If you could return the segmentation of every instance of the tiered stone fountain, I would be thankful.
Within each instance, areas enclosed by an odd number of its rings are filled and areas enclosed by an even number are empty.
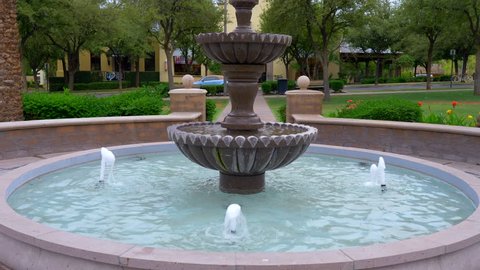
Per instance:
[[[247,194],[260,192],[264,190],[265,182],[265,171],[282,167],[290,163],[300,156],[315,138],[317,133],[316,129],[308,126],[284,123],[264,123],[253,110],[254,101],[258,90],[258,79],[265,70],[265,64],[272,61],[282,54],[291,42],[291,37],[286,35],[255,33],[251,28],[251,19],[253,7],[258,4],[258,0],[229,0],[230,4],[235,7],[238,25],[232,33],[208,33],[197,35],[197,40],[202,46],[208,57],[222,63],[222,67],[227,83],[232,109],[222,123],[211,123],[207,122],[176,125],[168,128],[169,138],[174,141],[184,155],[194,162],[202,166],[220,171],[220,190],[225,192]]]

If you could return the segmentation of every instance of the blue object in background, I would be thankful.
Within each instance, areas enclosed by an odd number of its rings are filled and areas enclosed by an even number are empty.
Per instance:
[[[222,85],[224,84],[224,80],[222,76],[219,76],[212,75],[208,76],[205,76],[203,77],[199,80],[194,82],[193,85],[197,86],[201,86],[218,85]]]

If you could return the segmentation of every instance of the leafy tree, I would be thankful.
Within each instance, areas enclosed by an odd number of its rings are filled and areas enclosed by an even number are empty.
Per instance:
[[[100,50],[103,50],[108,56],[112,56],[119,69],[118,71],[120,75],[119,82],[119,88],[122,89],[123,72],[122,67],[122,63],[125,58],[129,57],[136,60],[135,67],[136,65],[137,73],[136,86],[138,86],[139,76],[139,67],[138,59],[151,49],[148,39],[149,32],[142,15],[134,5],[129,5],[128,3],[114,2],[105,4],[104,11],[109,22],[109,30],[99,42]]]
[[[451,14],[456,18],[463,19],[467,23],[470,34],[466,35],[474,41],[474,47],[476,51],[476,60],[474,82],[474,95],[480,95],[480,54],[480,0],[450,0],[449,3],[450,4],[449,9],[452,13]]]
[[[293,0],[270,0],[270,6],[264,17],[263,22],[264,28],[269,30],[274,29],[274,25],[287,28],[287,34],[294,36],[295,31],[305,33],[305,45],[311,45],[315,59],[318,59],[321,64],[322,70],[322,76],[324,85],[325,99],[330,99],[329,82],[329,75],[328,70],[331,53],[337,50],[344,31],[356,18],[364,5],[365,0],[323,0],[324,1],[308,0],[301,1]],[[275,22],[268,21],[277,18]],[[280,12],[285,12],[284,17]],[[267,14],[270,12],[276,15]]]
[[[261,31],[267,33],[277,33],[289,35],[292,37],[292,43],[281,57],[281,59],[285,66],[288,75],[289,65],[293,57],[299,66],[299,70],[302,75],[306,75],[313,78],[312,73],[311,75],[308,61],[309,57],[314,55],[313,45],[308,39],[308,31],[311,31],[310,21],[305,18],[304,13],[307,7],[303,2],[297,1],[269,0],[269,7],[261,15]],[[288,4],[288,8],[284,5]]]
[[[426,67],[427,79],[426,88],[427,90],[431,89],[431,69],[434,56],[434,52],[435,46],[440,37],[445,31],[447,24],[447,18],[448,10],[446,2],[443,0],[403,0],[401,3],[399,17],[406,33],[410,33],[421,37],[425,40],[426,48]]]
[[[354,47],[360,48],[366,53],[370,53],[374,56],[378,56],[376,61],[375,84],[378,84],[378,80],[381,75],[382,61],[381,55],[391,48],[397,41],[398,34],[395,31],[394,24],[392,21],[392,8],[390,2],[387,0],[374,0],[369,2],[365,17],[358,21],[357,24],[350,28],[346,38],[347,42],[351,44]]]
[[[64,73],[66,77],[68,73],[68,84],[72,91],[74,87],[74,77],[79,68],[79,54],[81,50],[89,49],[96,40],[100,33],[105,30],[106,24],[104,20],[101,8],[103,0],[48,0],[44,1],[34,0],[21,0],[24,10],[28,11],[27,16],[32,19],[34,26],[33,30],[35,30],[46,37],[52,45],[56,47],[64,53],[67,59],[68,65],[68,71],[67,73],[64,65]]]
[[[190,16],[194,13],[192,9],[196,1],[182,0],[141,0],[138,2],[143,2],[143,7],[150,11],[150,17],[151,23],[150,32],[152,36],[160,45],[160,46],[165,52],[167,59],[167,63],[168,83],[171,90],[174,86],[173,77],[173,53],[175,49],[175,42],[185,29],[180,29],[179,20],[184,16]]]
[[[179,24],[184,30],[182,34],[178,36],[177,40],[175,42],[177,48],[180,49],[188,67],[187,72],[191,72],[191,68],[193,64],[193,61],[204,64],[207,66],[211,65],[211,61],[203,53],[198,43],[196,42],[195,38],[199,33],[216,32],[221,31],[221,23],[223,19],[223,14],[221,10],[216,8],[212,1],[206,0],[198,1],[197,0],[195,8],[197,11],[195,16],[191,17],[185,17],[179,18]]]

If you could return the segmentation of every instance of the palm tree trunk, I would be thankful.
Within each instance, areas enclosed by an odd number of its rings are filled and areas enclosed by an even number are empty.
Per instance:
[[[20,49],[19,41],[20,42],[17,24],[16,13],[16,0],[2,0],[0,3],[0,11],[2,11],[2,16],[0,16],[0,32],[3,36],[0,39],[0,61],[1,65],[0,80],[0,121],[18,121],[23,120],[23,110],[21,92],[23,88],[22,85],[22,74],[19,47]]]

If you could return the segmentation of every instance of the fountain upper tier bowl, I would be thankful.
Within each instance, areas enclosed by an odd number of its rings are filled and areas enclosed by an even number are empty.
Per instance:
[[[231,33],[206,33],[198,35],[196,39],[199,44],[201,44],[207,56],[212,59],[224,64],[264,64],[275,60],[279,55],[283,54],[286,49],[291,43],[291,36],[278,34],[262,34],[251,32],[233,32]]]
[[[250,131],[238,131],[222,128],[220,123],[203,122],[175,125],[168,127],[168,133],[170,140],[174,141],[184,155],[194,162],[204,167],[220,171],[220,189],[226,192],[239,193],[254,193],[262,191],[264,187],[264,175],[265,171],[282,167],[289,164],[299,157],[316,137],[317,129],[309,126],[284,123],[264,123],[263,127],[258,130]]]

